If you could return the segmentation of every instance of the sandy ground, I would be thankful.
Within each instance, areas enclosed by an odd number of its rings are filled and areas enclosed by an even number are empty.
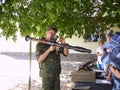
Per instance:
[[[29,74],[31,77],[31,90],[41,90],[41,78],[39,76],[39,71],[38,64],[36,60],[32,60],[31,65],[31,72],[29,67],[30,61],[31,60],[29,60],[24,57],[24,58],[19,56],[19,57],[14,55],[12,56],[11,56],[0,54],[0,90],[28,90],[29,80]],[[74,87],[74,83],[72,82],[71,81],[71,76],[70,78],[71,71],[77,69],[77,68],[79,65],[79,63],[74,61],[63,61],[61,62],[62,66],[62,71],[60,79],[61,79],[61,90],[72,90],[72,87]]]

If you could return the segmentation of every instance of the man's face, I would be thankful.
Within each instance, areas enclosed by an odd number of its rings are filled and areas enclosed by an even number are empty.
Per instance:
[[[46,39],[49,40],[50,40],[52,36],[55,36],[56,32],[53,30],[49,30],[47,31],[46,32]]]
[[[109,42],[110,41],[112,37],[111,36],[107,36],[107,42]]]

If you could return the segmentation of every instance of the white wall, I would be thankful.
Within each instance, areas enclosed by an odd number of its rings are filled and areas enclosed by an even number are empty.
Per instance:
[[[25,41],[25,38],[23,37],[18,36],[17,38],[19,39],[15,42],[11,39],[6,40],[4,37],[2,37],[0,39],[0,52],[29,52],[30,48],[30,41]],[[73,37],[72,39],[66,39],[66,42],[73,46],[78,46],[83,47],[89,49],[90,49],[94,52],[96,48],[97,44],[96,42],[83,42],[85,41],[81,38],[78,38],[74,36]],[[32,52],[35,52],[35,48],[36,42],[33,42],[32,40]],[[81,52],[77,52],[71,49],[70,48],[70,53],[79,53]]]
[[[30,42],[29,41],[25,41],[25,38],[20,36],[21,35],[18,35],[17,40],[15,43],[12,39],[10,39],[6,40],[4,37],[0,37],[0,52],[29,52],[30,48]],[[33,42],[32,41],[32,52],[35,52],[33,50],[35,50],[34,47],[35,49],[35,44],[37,43]]]
[[[78,46],[86,48],[92,50],[92,53],[95,53],[97,46],[97,42],[84,42],[84,39],[83,38],[79,38],[75,36],[74,35],[72,39],[66,39],[66,43],[67,41],[70,45],[74,46]],[[78,52],[71,50],[70,50],[70,53],[80,53],[82,52]]]

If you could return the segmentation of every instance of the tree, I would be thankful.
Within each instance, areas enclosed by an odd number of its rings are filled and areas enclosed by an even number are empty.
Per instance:
[[[16,32],[18,32],[18,30],[21,34],[21,36],[32,35],[35,37],[41,36],[40,37],[44,36],[45,32],[47,26],[52,25],[56,26],[57,27],[59,31],[59,35],[62,36],[68,37],[71,38],[73,34],[74,35],[78,36],[78,37],[94,33],[96,30],[96,28],[99,28],[100,32],[103,32],[105,26],[109,27],[113,27],[116,26],[120,27],[120,1],[118,0],[4,0],[0,0],[0,27],[2,30],[0,33],[0,35],[2,35],[6,37],[7,40],[10,36],[11,38],[12,36],[13,40],[16,40]]]

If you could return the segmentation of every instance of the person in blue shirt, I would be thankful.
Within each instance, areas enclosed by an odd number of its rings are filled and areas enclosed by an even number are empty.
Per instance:
[[[107,42],[103,45],[103,55],[105,55],[101,57],[104,58],[105,56],[105,59],[101,61],[105,64],[105,68],[106,78],[108,81],[111,81],[111,74],[112,74],[109,68],[110,62],[111,61],[109,57],[109,53],[112,47],[113,47],[111,43],[110,45],[110,42],[113,36],[113,34],[114,33],[110,32],[106,35]]]
[[[106,46],[108,48],[110,48],[109,53],[108,53],[102,57],[102,60],[104,63],[108,63],[109,64],[109,68],[112,74],[111,75],[112,83],[113,87],[112,85],[112,90],[120,90],[120,33],[115,33],[117,34],[114,34],[110,41]],[[104,61],[108,60],[109,61],[105,62]]]

